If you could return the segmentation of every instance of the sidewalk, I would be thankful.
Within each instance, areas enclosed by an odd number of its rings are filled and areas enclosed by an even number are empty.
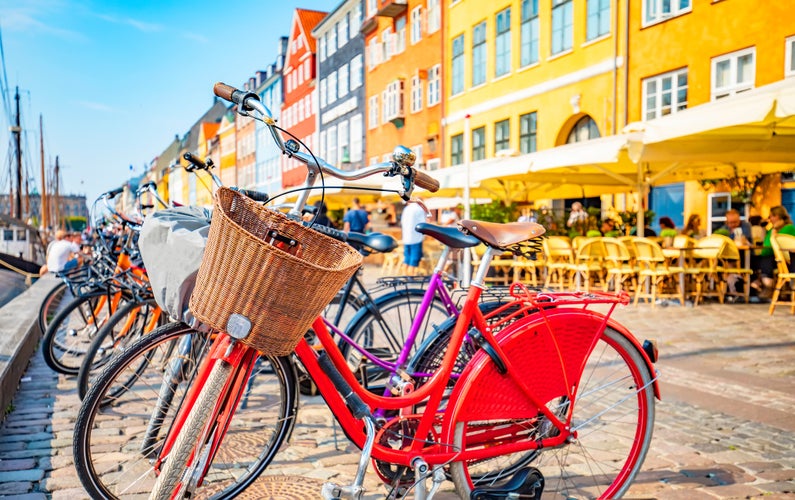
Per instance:
[[[626,498],[641,499],[764,499],[795,498],[795,370],[795,318],[783,308],[770,317],[765,304],[705,304],[694,308],[631,306],[620,309],[613,315],[640,339],[657,338],[659,345],[662,401],[658,402],[654,439],[643,469]],[[50,373],[38,352],[28,369],[5,422],[0,427],[0,494],[19,499],[71,499],[86,498],[72,467],[71,434],[78,404],[74,379]],[[298,423],[289,446],[278,454],[277,460],[245,498],[318,498],[319,484],[330,478],[339,483],[352,479],[358,456],[337,427],[336,440],[332,416],[319,397],[303,397]],[[367,474],[368,500],[383,498],[384,491],[372,469]],[[446,492],[435,498],[443,500],[454,498],[451,482],[445,484]]]

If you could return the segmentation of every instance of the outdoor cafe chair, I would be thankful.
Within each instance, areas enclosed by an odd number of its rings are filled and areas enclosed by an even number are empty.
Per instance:
[[[635,265],[633,256],[626,244],[619,238],[605,237],[601,239],[605,249],[604,263],[606,274],[603,283],[603,290],[608,291],[611,285],[615,291],[625,289],[633,292],[637,284],[637,269]]]
[[[575,249],[573,262],[569,266],[571,278],[575,283],[575,287],[579,290],[582,284],[586,292],[590,291],[591,286],[597,282],[604,283],[604,259],[606,255],[606,251],[601,237],[593,237],[586,240],[579,240],[579,246]]]
[[[568,280],[570,271],[570,267],[573,263],[573,253],[571,243],[567,237],[557,236],[551,236],[542,240],[543,251],[545,262],[544,266],[545,270],[545,288],[556,288],[562,290],[567,287]]]
[[[686,273],[692,277],[695,284],[694,299],[694,305],[698,305],[704,297],[717,297],[720,303],[724,302],[724,289],[721,283],[723,270],[719,265],[719,258],[726,244],[727,238],[714,234],[697,240],[691,254],[692,258],[685,269]]]
[[[770,241],[773,249],[777,267],[777,279],[775,289],[772,296],[768,314],[773,314],[776,306],[779,304],[790,305],[791,310],[791,314],[795,314],[795,272],[790,271],[790,263],[792,258],[795,257],[795,236],[784,234],[779,234],[771,237]],[[781,301],[782,292],[789,294],[789,301]],[[788,287],[788,290],[785,292],[783,287]]]
[[[637,284],[635,290],[634,305],[637,305],[641,298],[649,300],[654,308],[658,299],[671,298],[678,298],[683,305],[685,298],[677,287],[675,278],[679,275],[681,269],[669,266],[659,244],[650,238],[636,237],[631,240],[635,250],[635,257],[638,268]]]
[[[718,268],[721,278],[718,284],[721,288],[722,301],[725,301],[726,296],[741,297],[744,299],[745,303],[749,303],[751,279],[753,272],[750,268],[744,266],[741,257],[739,249],[734,240],[722,235],[713,235],[724,239],[724,245],[718,257]],[[743,286],[742,290],[737,290],[737,283],[742,282]]]
[[[529,283],[534,287],[538,287],[538,282],[537,271],[543,267],[543,255],[539,254],[536,260],[531,260],[523,256],[516,257],[512,262],[513,276],[513,281],[518,282]]]

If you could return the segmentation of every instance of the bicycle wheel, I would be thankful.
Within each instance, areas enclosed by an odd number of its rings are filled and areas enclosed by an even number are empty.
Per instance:
[[[139,339],[112,359],[88,391],[78,414],[74,437],[75,466],[82,484],[92,498],[121,498],[151,492],[156,479],[151,460],[156,457],[181,401],[210,345],[211,335],[198,332],[181,323],[170,323]],[[261,358],[247,384],[248,388],[205,480],[201,494],[215,498],[233,498],[257,478],[271,461],[282,443],[288,439],[294,423],[298,397],[293,366],[288,358]]]
[[[425,291],[421,289],[403,289],[380,296],[360,310],[356,317],[352,320],[345,333],[359,346],[384,361],[394,362],[407,340],[412,323],[423,300]],[[382,392],[388,371],[374,363],[367,363],[363,354],[349,343],[341,340],[340,347],[352,371],[359,372],[365,385],[373,392]],[[437,296],[433,301],[419,328],[414,344],[411,349],[410,356],[423,341],[441,324],[450,317],[441,300]]]
[[[61,306],[75,299],[67,284],[62,281],[51,290],[45,297],[40,308],[38,319],[39,328],[42,333],[46,332],[50,322],[60,310]]]
[[[554,498],[617,498],[623,495],[640,469],[651,442],[654,419],[654,394],[649,371],[640,352],[624,335],[610,328],[606,328],[588,359],[579,384],[572,419],[572,428],[577,432],[575,440],[561,446],[468,462],[460,461],[450,464],[450,474],[459,495],[468,499],[473,488],[501,483],[522,467],[533,466],[540,470],[545,479],[544,496]],[[508,440],[534,440],[550,436],[556,429],[542,418],[476,421],[469,421],[455,423],[454,447],[465,449],[479,446],[493,446]],[[555,413],[563,415],[568,411],[569,399],[559,398],[546,404]]]
[[[111,302],[111,296],[105,291],[97,290],[77,298],[65,306],[51,321],[44,335],[42,342],[42,353],[45,361],[50,368],[57,372],[69,375],[77,375],[84,356],[92,340],[100,328],[113,312]],[[102,306],[98,307],[101,301],[105,301]]]
[[[83,399],[93,381],[114,355],[151,330],[154,314],[158,317],[158,327],[164,324],[165,319],[154,299],[141,302],[129,302],[121,306],[100,329],[93,339],[84,356],[79,372],[77,384],[79,397]]]

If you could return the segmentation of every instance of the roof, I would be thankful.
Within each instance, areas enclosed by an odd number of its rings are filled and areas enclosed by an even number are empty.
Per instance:
[[[324,19],[328,13],[319,11],[298,8],[296,11],[296,15],[300,27],[309,47],[309,51],[312,53],[316,53],[316,39],[311,34],[314,27]]]
[[[220,122],[203,122],[202,125],[202,129],[204,140],[208,140],[216,135],[220,126]]]

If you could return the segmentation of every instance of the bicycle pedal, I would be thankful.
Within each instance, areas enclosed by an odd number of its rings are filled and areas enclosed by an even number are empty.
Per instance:
[[[470,500],[491,500],[520,498],[525,499],[540,500],[544,486],[544,480],[543,476],[539,470],[533,467],[528,467],[518,472],[506,482],[498,485],[479,487],[473,490],[470,494]]]

